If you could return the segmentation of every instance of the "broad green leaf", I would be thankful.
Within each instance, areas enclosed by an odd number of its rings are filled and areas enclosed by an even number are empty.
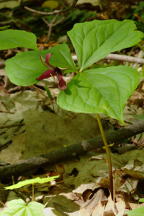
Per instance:
[[[60,107],[67,110],[75,112],[88,113],[101,113],[105,114],[122,122],[123,122],[123,113],[124,107],[129,97],[138,85],[139,80],[139,76],[136,70],[132,68],[125,66],[115,66],[111,67],[101,68],[87,70],[75,76],[72,81],[68,84],[68,88],[60,93],[57,101]]]
[[[141,207],[137,208],[127,212],[127,215],[130,216],[143,216],[144,214],[144,207]]]
[[[69,72],[77,71],[76,70],[76,68],[74,62],[73,62],[69,47],[68,48],[67,44],[60,44],[55,46],[50,49],[49,50],[50,53],[52,53],[52,55],[50,59],[50,63],[56,67],[59,67],[64,68],[69,70]]]
[[[44,51],[31,51],[20,53],[10,59],[9,58],[6,62],[6,68],[5,68],[7,75],[11,82],[17,85],[24,86],[29,86],[34,84],[38,82],[36,79],[38,77],[46,70],[47,70],[47,68],[42,62],[40,58],[40,56],[42,56],[44,57],[47,52],[48,54],[48,51],[46,50]]]
[[[53,177],[42,178],[38,177],[33,179],[30,179],[18,182],[18,183],[4,188],[7,189],[12,190],[15,189],[20,188],[27,185],[32,184],[37,184],[35,183],[43,184],[54,180],[60,176],[51,176]]]
[[[21,30],[14,30],[10,29],[8,30],[0,31],[0,50],[2,50],[14,48],[21,47],[33,49],[37,49],[36,38],[36,36],[32,33]]]
[[[143,32],[136,31],[136,26],[133,21],[129,20],[120,21],[114,20],[103,20],[105,21],[98,20],[94,20],[94,21],[76,24],[75,25],[72,30],[71,29],[68,33],[68,37],[69,36],[75,49],[78,59],[79,66],[81,71],[90,66],[94,63],[108,55],[109,53],[121,50],[121,49],[130,47],[136,44],[141,40],[143,36]]]
[[[18,200],[13,200],[8,202],[7,205],[7,206],[0,214],[0,216],[44,216],[44,205],[43,205],[39,203],[34,201],[27,204],[28,203],[26,203],[21,199],[16,199]]]

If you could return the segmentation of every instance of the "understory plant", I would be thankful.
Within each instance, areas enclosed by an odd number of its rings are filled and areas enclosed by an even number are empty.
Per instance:
[[[74,62],[69,48],[67,44],[59,44],[47,50],[39,50],[37,47],[35,34],[19,30],[10,30],[0,31],[0,49],[2,50],[19,47],[34,49],[29,51],[19,53],[6,61],[6,73],[12,83],[22,86],[29,86],[35,84],[40,80],[53,76],[57,78],[58,86],[60,92],[57,98],[57,104],[63,109],[78,113],[95,113],[97,118],[103,141],[106,149],[109,171],[110,191],[113,198],[113,189],[112,166],[110,151],[104,132],[99,114],[104,114],[112,118],[116,119],[122,124],[124,123],[123,114],[124,108],[129,97],[139,84],[139,75],[136,69],[128,66],[120,65],[122,66],[99,67],[95,63],[102,59],[112,52],[119,51],[125,48],[131,47],[140,42],[143,37],[143,33],[137,30],[134,22],[130,20],[116,21],[118,20],[106,20],[102,21],[98,20],[93,20],[93,21],[75,24],[72,30],[68,31],[68,36],[74,48],[77,58],[77,63]],[[75,75],[68,84],[65,81],[63,76],[69,73],[74,73]]]
[[[42,204],[35,201],[34,188],[34,184],[43,184],[54,180],[60,176],[51,176],[53,177],[48,177],[42,178],[38,177],[33,179],[24,180],[19,182],[16,184],[9,186],[5,187],[6,190],[14,190],[28,185],[32,185],[32,201],[28,202],[25,202],[25,201],[21,199],[17,199],[9,201],[4,209],[0,214],[0,216],[45,216],[44,211],[45,206]]]

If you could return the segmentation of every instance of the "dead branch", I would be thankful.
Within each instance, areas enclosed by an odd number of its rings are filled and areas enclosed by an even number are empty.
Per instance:
[[[65,10],[55,10],[50,12],[46,12],[33,9],[27,6],[24,7],[24,8],[29,11],[40,15],[52,15],[59,14],[63,12],[65,12]]]
[[[100,136],[98,136],[94,139],[93,139],[76,144],[70,145],[62,148],[62,147],[55,151],[53,151],[45,155],[40,156],[21,161],[17,163],[11,165],[7,165],[0,167],[0,178],[3,182],[4,181],[10,180],[12,176],[13,176],[17,177],[21,175],[26,176],[33,173],[39,169],[41,167],[52,165],[66,160],[70,160],[76,157],[76,159],[79,155],[83,155],[89,151],[97,149],[102,147],[103,144]],[[109,143],[113,143],[117,144],[122,142],[124,140],[141,133],[144,132],[144,121],[136,121],[133,125],[127,126],[115,131],[108,131],[106,135]]]
[[[140,64],[144,64],[144,59],[142,58],[129,56],[125,55],[114,54],[110,54],[106,57],[105,58],[105,59],[112,60],[124,61],[134,63]]]
[[[104,59],[111,60],[115,60],[128,62],[140,64],[144,64],[144,58],[134,57],[125,55],[113,54],[109,54],[109,55],[104,58]],[[73,60],[77,60],[77,56],[75,55],[72,56]]]
[[[62,19],[56,20],[58,15],[57,13],[50,23],[44,18],[41,19],[45,22],[44,23],[48,26],[47,42],[51,39],[50,38],[52,31],[53,27],[64,21],[64,17],[60,18]]]
[[[69,11],[76,6],[76,5],[78,1],[79,0],[73,0],[73,2],[71,6],[65,9],[60,10],[56,10],[49,12],[47,12],[36,10],[26,6],[24,8],[29,11],[33,13],[35,13],[41,15],[52,15],[64,13]]]

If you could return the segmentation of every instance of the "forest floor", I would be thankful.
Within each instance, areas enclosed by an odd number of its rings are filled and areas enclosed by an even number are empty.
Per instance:
[[[21,49],[14,49],[0,52],[0,150],[0,176],[1,180],[0,191],[0,196],[1,212],[8,201],[21,198],[30,202],[33,192],[31,186],[27,186],[11,191],[5,190],[4,187],[22,180],[38,177],[60,176],[50,183],[40,184],[35,184],[34,188],[34,192],[35,201],[39,202],[45,205],[45,215],[54,216],[126,216],[128,211],[144,205],[139,202],[139,199],[144,197],[144,134],[140,133],[127,139],[121,140],[111,146],[112,156],[115,202],[111,199],[109,187],[107,160],[104,147],[101,146],[82,155],[74,155],[70,158],[66,156],[58,160],[47,163],[41,161],[41,155],[50,155],[61,154],[65,147],[75,144],[83,144],[94,139],[100,134],[95,116],[92,114],[77,114],[61,110],[56,104],[55,100],[58,90],[54,84],[53,79],[46,80],[39,85],[27,87],[21,87],[13,85],[7,78],[5,72],[5,60],[22,51]],[[25,1],[19,4],[17,1],[0,2],[0,22],[1,28],[11,28],[22,29],[34,32],[38,37],[38,46],[42,49],[49,47],[62,42],[69,42],[65,32],[71,29],[74,23],[95,19],[108,19],[112,18],[121,19],[129,18],[135,20],[142,30],[144,23],[144,19],[141,12],[144,10],[144,5],[134,4],[130,7],[128,3],[123,5],[119,11],[119,3],[111,2],[111,10],[105,10],[105,6],[98,4],[87,4],[81,3],[64,14],[60,13],[54,18],[55,15],[44,16],[36,11],[50,12],[57,10],[62,10],[66,7],[59,1],[53,1],[52,5],[46,6],[45,1],[36,3]],[[144,122],[144,82],[141,78],[141,83],[129,100],[126,106],[124,114],[126,125],[139,124],[139,122]],[[112,131],[117,131],[123,127],[115,119],[114,121],[102,115],[105,132]],[[142,57],[144,56],[143,42],[137,46],[124,50],[121,54],[125,54],[129,56]],[[144,69],[142,64],[122,62],[124,64],[137,68],[143,78]],[[118,65],[120,61],[108,60],[102,60],[98,64],[113,65]],[[49,86],[54,99],[49,98],[43,87],[44,84]],[[67,2],[66,8],[70,6]],[[35,10],[31,12],[31,7]],[[17,170],[20,174],[16,174]]]

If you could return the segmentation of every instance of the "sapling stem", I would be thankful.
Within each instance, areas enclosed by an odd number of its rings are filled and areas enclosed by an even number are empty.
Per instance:
[[[106,152],[108,165],[109,179],[110,191],[112,199],[114,198],[113,183],[113,178],[112,169],[112,165],[111,152],[107,141],[103,127],[100,116],[97,114],[96,115],[97,120],[101,135],[105,148]]]

